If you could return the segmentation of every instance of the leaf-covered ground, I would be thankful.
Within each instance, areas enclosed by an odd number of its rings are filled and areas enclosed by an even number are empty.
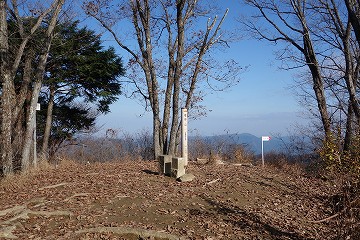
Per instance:
[[[7,239],[159,239],[325,239],[334,231],[327,221],[315,222],[332,214],[324,200],[328,191],[326,182],[301,176],[292,176],[278,170],[253,166],[243,166],[227,164],[221,165],[202,165],[190,162],[188,170],[197,177],[191,182],[181,183],[172,178],[157,174],[157,163],[149,161],[135,161],[131,162],[120,162],[98,163],[84,165],[72,163],[61,164],[56,168],[50,168],[23,176],[14,177],[2,181],[0,187],[0,238]],[[13,182],[18,179],[18,183]]]

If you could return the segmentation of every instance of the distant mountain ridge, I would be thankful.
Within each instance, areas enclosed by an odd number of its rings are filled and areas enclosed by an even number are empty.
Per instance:
[[[256,154],[261,154],[261,137],[256,137],[256,136],[249,133],[242,133],[240,134],[228,134],[200,137],[203,139],[208,142],[213,142],[213,143],[221,141],[229,143],[238,144],[243,144],[248,150],[252,151]],[[285,144],[290,142],[290,137],[282,137],[282,140],[278,139],[279,138],[272,137],[270,141],[268,141],[264,142],[264,153],[273,152],[271,151],[279,152],[283,150],[284,144],[285,142]],[[194,139],[199,137],[189,137],[190,142],[193,138]]]

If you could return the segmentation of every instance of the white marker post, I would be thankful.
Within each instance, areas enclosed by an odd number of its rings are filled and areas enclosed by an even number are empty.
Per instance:
[[[188,164],[188,133],[187,135],[188,129],[187,125],[188,119],[188,115],[187,110],[186,108],[182,108],[181,115],[181,135],[182,157],[184,160],[184,166],[187,166]]]
[[[263,145],[264,141],[270,141],[271,137],[269,136],[262,136],[262,165],[264,168],[264,156]]]
[[[34,114],[34,120],[33,125],[34,129],[33,136],[34,146],[33,155],[34,153],[33,160],[33,164],[35,168],[37,165],[37,141],[36,143],[37,139],[36,126],[37,122],[36,124],[36,111],[40,111],[40,103],[37,103],[36,108],[36,110]]]

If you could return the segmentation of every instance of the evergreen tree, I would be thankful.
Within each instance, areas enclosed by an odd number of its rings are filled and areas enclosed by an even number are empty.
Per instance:
[[[70,138],[79,131],[90,128],[94,124],[96,115],[94,112],[105,113],[109,113],[109,105],[117,100],[117,96],[121,93],[121,86],[119,77],[124,75],[124,70],[121,58],[116,55],[114,48],[104,49],[100,36],[95,34],[95,32],[86,28],[79,28],[78,22],[72,22],[59,25],[50,50],[49,59],[46,69],[45,83],[45,87],[42,93],[42,108],[46,108],[46,111],[39,111],[43,116],[38,117],[44,122],[38,124],[40,136],[43,140],[42,149],[44,153],[48,152],[49,145],[57,145],[63,141]],[[76,122],[81,121],[80,125]]]

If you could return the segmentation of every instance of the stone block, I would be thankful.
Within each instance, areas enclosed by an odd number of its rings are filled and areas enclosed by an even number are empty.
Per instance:
[[[171,171],[172,175],[171,173],[172,177],[173,177],[177,179],[184,175],[185,175],[185,170],[184,168],[182,169],[172,169]]]
[[[183,169],[185,168],[185,159],[181,157],[173,157],[172,160],[172,169],[178,169],[176,170]]]
[[[170,155],[160,155],[159,158],[159,172],[160,174],[171,175],[172,163],[172,156]]]
[[[171,172],[173,177],[178,178],[185,174],[185,159],[180,157],[173,157],[172,160]]]

